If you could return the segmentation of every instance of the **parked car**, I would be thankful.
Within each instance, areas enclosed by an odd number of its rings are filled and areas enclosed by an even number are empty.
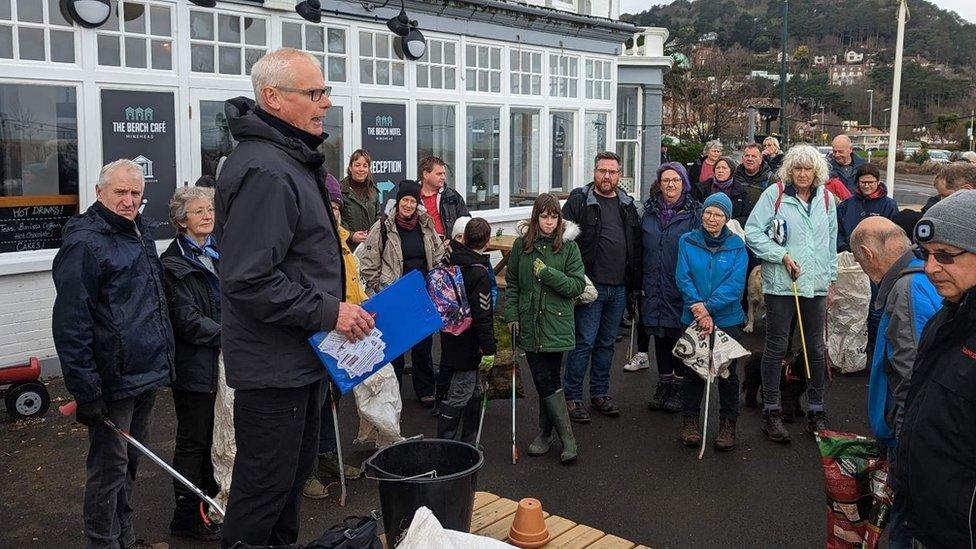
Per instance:
[[[819,152],[825,156],[827,156],[831,155],[833,150],[831,146],[818,146],[816,147]]]
[[[949,151],[932,149],[933,150],[929,150],[929,161],[935,163],[945,164],[950,162],[950,155]]]

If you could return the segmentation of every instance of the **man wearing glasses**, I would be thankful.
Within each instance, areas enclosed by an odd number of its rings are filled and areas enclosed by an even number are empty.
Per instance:
[[[221,244],[221,281],[222,343],[228,385],[235,389],[235,432],[237,452],[221,546],[229,547],[240,541],[254,546],[295,544],[299,529],[299,497],[313,467],[318,445],[324,369],[306,340],[313,332],[336,330],[351,340],[364,338],[372,329],[374,320],[357,305],[342,302],[344,279],[342,255],[325,181],[324,156],[316,150],[324,140],[323,125],[326,111],[331,105],[319,62],[307,54],[293,49],[281,49],[265,55],[253,65],[251,76],[256,102],[242,96],[226,102],[225,111],[231,132],[239,144],[224,163],[217,185],[215,233]]]
[[[962,189],[931,207],[917,224],[914,233],[924,260],[925,273],[944,300],[942,307],[924,327],[919,345],[898,443],[896,482],[905,497],[906,524],[916,540],[926,547],[973,547],[976,531],[976,360],[976,218],[976,191]]]
[[[640,253],[641,241],[639,219],[634,199],[619,187],[621,165],[619,156],[606,150],[596,155],[592,184],[573,190],[563,206],[563,218],[578,224],[582,232],[577,239],[587,275],[597,288],[598,296],[594,302],[575,308],[576,348],[568,353],[563,385],[571,420],[580,423],[590,422],[590,417],[582,401],[584,380],[588,370],[590,375],[589,389],[592,407],[605,416],[619,416],[619,410],[609,396],[610,374],[616,338],[629,294],[639,289]]]

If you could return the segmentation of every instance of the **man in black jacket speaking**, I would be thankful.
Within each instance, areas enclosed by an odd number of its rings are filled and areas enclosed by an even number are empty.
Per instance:
[[[235,433],[237,450],[222,544],[226,548],[241,540],[252,545],[281,545],[294,543],[299,535],[299,495],[311,471],[317,451],[324,370],[306,339],[314,332],[336,330],[351,340],[365,338],[375,323],[359,306],[342,302],[344,278],[342,255],[325,182],[324,156],[316,150],[323,141],[324,112],[332,105],[318,60],[298,50],[279,49],[264,56],[252,66],[251,77],[256,102],[241,96],[226,102],[225,111],[232,135],[239,143],[224,164],[217,185],[215,233],[221,245],[222,342],[228,385],[235,389]]]

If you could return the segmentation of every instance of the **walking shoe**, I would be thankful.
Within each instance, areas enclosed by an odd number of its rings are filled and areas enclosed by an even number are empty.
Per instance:
[[[435,397],[431,396],[425,396],[419,398],[419,402],[423,407],[428,408],[434,407],[436,401]]]
[[[176,537],[191,538],[200,541],[215,541],[220,539],[222,530],[222,524],[217,522],[205,523],[197,516],[194,521],[190,522],[184,521],[179,522],[175,521],[171,522],[169,528],[171,534]]]
[[[815,434],[829,429],[828,419],[823,409],[818,411],[812,411],[807,413],[807,433],[811,434]]]
[[[572,422],[583,423],[590,423],[590,417],[583,404],[581,401],[567,401],[566,405],[569,417]]]
[[[318,455],[318,464],[317,469],[319,478],[335,477],[339,477],[339,466],[338,457],[335,452],[326,452]],[[343,473],[347,480],[352,480],[357,479],[363,474],[360,468],[348,465],[344,465]]]
[[[546,454],[550,449],[555,440],[555,435],[552,423],[549,418],[549,414],[546,409],[545,399],[540,399],[539,404],[539,433],[528,447],[527,454],[531,456],[540,456]],[[552,398],[552,394],[547,398]]]
[[[631,372],[649,368],[649,364],[647,354],[646,352],[637,352],[623,368],[626,371]]]
[[[680,440],[684,446],[693,447],[701,446],[702,438],[700,432],[700,422],[698,416],[683,416],[682,426],[680,434]]]
[[[302,495],[307,498],[315,500],[323,499],[329,496],[330,493],[328,487],[326,486],[313,474],[306,482],[302,492]]]
[[[714,442],[712,447],[717,451],[729,451],[733,449],[735,445],[736,418],[728,417],[720,417],[719,433]]]
[[[680,384],[682,380],[676,377],[672,382],[670,390],[667,397],[664,402],[663,409],[668,412],[674,413],[682,411],[683,407],[682,391],[681,390]]]
[[[573,433],[571,423],[571,413],[564,402],[563,390],[559,390],[542,401],[551,423],[557,432],[562,444],[562,451],[560,455],[561,462],[565,464],[575,461],[578,456],[578,445]],[[580,402],[575,402],[578,410],[582,410],[585,415],[585,410]]]
[[[137,539],[136,541],[126,547],[125,549],[169,549],[169,544],[165,542],[155,542],[151,543],[146,541],[142,539]]]
[[[612,401],[611,397],[609,395],[605,396],[597,397],[591,399],[591,404],[593,408],[602,414],[609,417],[616,417],[620,415],[619,409]]]
[[[654,392],[647,406],[649,410],[655,411],[656,410],[664,410],[664,404],[673,390],[673,375],[664,375],[660,376]]]
[[[790,435],[784,425],[781,410],[764,410],[762,418],[762,432],[772,441],[780,443],[786,443],[790,442]]]

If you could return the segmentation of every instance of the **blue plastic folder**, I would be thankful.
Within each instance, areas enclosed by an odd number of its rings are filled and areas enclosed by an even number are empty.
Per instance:
[[[394,359],[398,357],[425,338],[438,331],[443,327],[443,321],[427,292],[425,280],[420,271],[412,271],[366,301],[361,305],[365,310],[375,315],[376,326],[382,334],[381,338],[385,345],[383,360],[368,371],[356,377],[352,377],[343,369],[339,368],[335,358],[319,350],[319,345],[326,336],[327,332],[317,332],[308,339],[314,351],[326,368],[332,379],[343,395]]]

